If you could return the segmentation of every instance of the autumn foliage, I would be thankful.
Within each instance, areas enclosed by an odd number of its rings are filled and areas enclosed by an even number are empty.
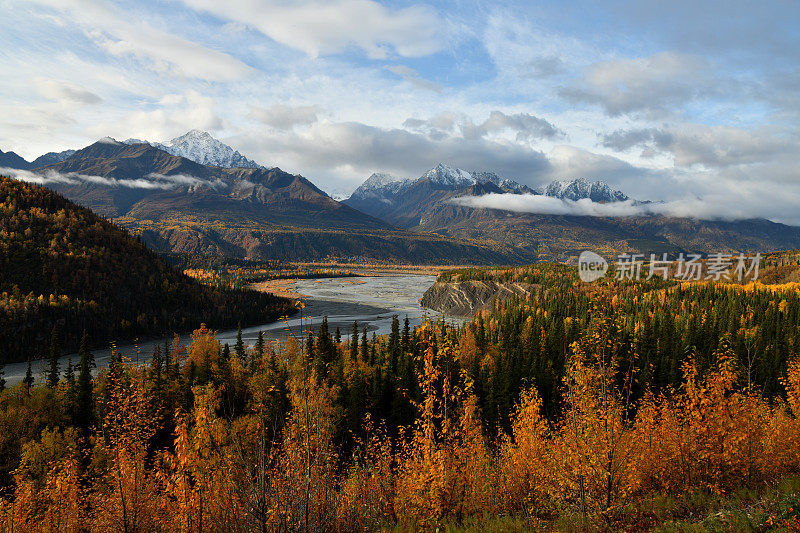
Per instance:
[[[249,348],[221,346],[206,327],[196,330],[188,347],[175,340],[148,365],[132,365],[118,357],[92,381],[97,423],[86,429],[76,428],[68,416],[47,415],[53,421],[25,442],[0,505],[0,529],[7,531],[369,531],[399,526],[411,529],[435,529],[438,525],[489,516],[521,516],[534,525],[566,510],[587,529],[606,529],[631,502],[644,501],[653,495],[728,494],[743,487],[760,488],[800,472],[800,358],[787,360],[778,395],[768,396],[746,378],[746,351],[736,349],[728,336],[722,336],[708,365],[689,350],[681,362],[678,382],[654,390],[643,377],[641,340],[611,299],[596,298],[569,349],[557,390],[558,405],[547,412],[542,389],[531,382],[511,400],[508,412],[488,417],[481,405],[497,405],[487,384],[499,380],[505,354],[485,338],[502,334],[503,323],[487,315],[484,325],[459,329],[432,322],[401,332],[397,320],[391,335],[370,340],[355,326],[351,338],[330,335],[326,324],[305,340]],[[63,380],[54,388],[19,385],[3,392],[3,403],[39,412],[70,397],[70,383]]]

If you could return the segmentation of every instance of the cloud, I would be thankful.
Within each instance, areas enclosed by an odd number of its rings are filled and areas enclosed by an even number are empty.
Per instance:
[[[612,177],[615,182],[625,179],[643,177],[649,174],[647,170],[636,167],[621,159],[607,155],[594,153],[577,147],[566,145],[560,145],[553,148],[548,154],[552,169],[550,177],[554,179],[568,179],[583,178],[591,180],[608,180]]]
[[[417,71],[409,67],[402,65],[391,65],[385,67],[386,69],[407,81],[413,85],[422,89],[428,90],[436,92],[441,92],[442,88],[438,84],[422,78]]]
[[[529,141],[534,139],[547,138],[553,138],[564,135],[564,133],[546,120],[527,113],[519,113],[511,115],[496,110],[491,112],[486,121],[476,127],[476,133],[481,136],[506,130],[511,130],[516,132],[516,141]]]
[[[158,190],[166,190],[184,186],[194,189],[200,186],[206,186],[216,189],[227,187],[225,183],[218,179],[211,181],[183,174],[167,175],[152,173],[143,178],[133,179],[122,179],[71,172],[67,173],[61,173],[51,170],[41,173],[9,168],[0,168],[0,175],[6,175],[30,183],[41,185],[59,184],[72,185],[88,184],[135,189]]]
[[[659,115],[678,108],[702,95],[707,96],[716,92],[715,85],[709,74],[710,66],[703,58],[666,51],[647,57],[617,59],[597,62],[590,66],[584,76],[576,85],[562,88],[559,93],[572,102],[585,102],[599,105],[611,116],[637,112]]]
[[[294,107],[281,104],[276,104],[267,108],[253,107],[251,109],[250,116],[261,122],[279,130],[290,130],[294,127],[299,125],[306,126],[317,122],[321,109],[315,105]]]
[[[88,133],[98,136],[110,134],[118,138],[161,139],[169,139],[193,129],[208,131],[224,129],[225,123],[217,112],[217,103],[215,99],[193,90],[189,90],[180,95],[168,94],[156,109],[131,111],[113,120],[105,120],[105,117],[99,117],[95,123],[87,127]]]
[[[469,117],[452,113],[442,113],[426,119],[410,118],[405,120],[403,126],[413,131],[422,132],[435,138],[440,138],[458,133],[466,139],[476,139],[503,132],[510,131],[515,134],[515,140],[519,142],[526,142],[538,139],[550,139],[564,135],[562,131],[545,119],[526,113],[507,114],[498,110],[490,111],[489,117],[482,122],[476,123]]]
[[[225,2],[214,0],[183,0],[186,5],[197,10],[209,12],[222,19],[239,22],[256,29],[273,40],[305,53],[311,57],[344,52],[350,46],[360,47],[370,58],[383,59],[393,53],[405,57],[421,57],[437,52],[443,47],[442,25],[433,9],[427,6],[415,5],[396,10],[392,10],[372,0],[310,0],[287,2],[272,0],[257,2],[250,0],[229,0]]]
[[[265,138],[261,135],[251,137],[240,143],[247,151],[262,151],[269,154],[272,162],[285,169],[302,173],[315,179],[320,175],[341,188],[353,188],[367,176],[376,171],[388,172],[401,177],[417,177],[440,161],[462,168],[494,171],[501,175],[513,177],[523,182],[540,182],[540,175],[550,172],[550,166],[544,154],[525,145],[495,141],[482,138],[465,138],[458,134],[439,137],[397,128],[380,128],[357,122],[336,122],[324,120],[300,131],[291,131]]]
[[[87,36],[104,50],[115,56],[133,56],[144,61],[153,69],[162,74],[186,78],[195,78],[217,81],[232,81],[241,79],[251,73],[251,68],[232,56],[164,31],[154,28],[139,18],[128,13],[123,13],[99,0],[33,0],[37,3],[48,6],[67,15],[84,30]]]
[[[673,142],[673,137],[667,131],[657,128],[644,128],[625,130],[620,129],[608,134],[598,134],[601,140],[601,144],[606,147],[619,151],[625,151],[635,147],[645,147],[653,145],[659,149],[663,150],[668,148]]]
[[[32,81],[36,89],[42,96],[61,102],[68,102],[82,104],[98,104],[103,100],[97,95],[76,84],[59,80],[38,77]]]
[[[772,128],[758,128],[752,131],[730,126],[713,126],[684,123],[683,124],[654,128],[618,130],[608,134],[600,134],[601,145],[619,151],[624,151],[634,148],[641,148],[645,156],[661,153],[670,155],[673,159],[676,167],[690,167],[694,165],[717,169],[737,165],[747,165],[771,160],[796,153],[798,138],[790,132]]]
[[[731,221],[764,217],[763,210],[749,206],[734,208],[727,202],[721,203],[714,199],[709,200],[690,196],[677,200],[666,202],[638,203],[633,200],[607,203],[595,202],[589,199],[582,199],[575,201],[533,194],[488,194],[481,196],[469,196],[450,199],[451,203],[474,208],[483,208],[525,213],[547,215],[606,217],[624,217],[661,216],[707,220],[720,220]]]

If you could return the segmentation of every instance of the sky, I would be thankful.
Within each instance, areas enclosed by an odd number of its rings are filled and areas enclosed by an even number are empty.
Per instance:
[[[800,2],[788,1],[536,1],[512,2],[455,0],[438,2],[351,0],[183,0],[106,2],[101,0],[0,0],[0,149],[31,159],[46,152],[83,147],[104,136],[166,141],[191,129],[205,130],[257,162],[303,175],[331,194],[347,195],[374,171],[415,178],[439,162],[468,170],[489,171],[534,187],[559,179],[603,180],[634,198],[665,201],[695,213],[733,213],[740,218],[759,216],[800,226]]]

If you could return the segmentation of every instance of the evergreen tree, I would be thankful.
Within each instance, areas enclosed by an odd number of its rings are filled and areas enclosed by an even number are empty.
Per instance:
[[[410,348],[410,324],[409,320],[408,315],[405,316],[401,342],[401,349],[403,353],[409,352]]]
[[[94,419],[94,408],[93,385],[91,372],[95,365],[94,358],[88,347],[88,336],[85,330],[82,336],[78,353],[80,357],[79,366],[79,371],[77,383],[76,408],[76,420],[78,427],[85,430],[90,427]]]
[[[31,362],[30,356],[27,361],[27,365],[26,372],[25,376],[22,382],[24,383],[28,391],[29,392],[34,383],[34,378],[32,373]]]
[[[160,391],[163,384],[163,380],[164,362],[161,353],[160,345],[156,345],[151,358],[150,367],[150,378],[153,384],[155,390]]]
[[[368,345],[367,330],[365,325],[362,330],[361,345],[361,357],[364,362],[368,361],[369,357],[369,350]]]
[[[253,369],[256,364],[260,364],[265,354],[266,345],[264,340],[263,331],[259,331],[256,342],[254,348]]]
[[[245,349],[242,337],[242,332],[241,323],[239,323],[237,334],[237,339],[234,347],[234,351],[237,357],[244,360],[245,354]]]
[[[71,361],[71,357],[68,357],[68,361],[67,366],[65,372],[65,380],[68,386],[71,390],[75,385],[75,375],[73,366]]]
[[[350,359],[354,361],[358,358],[359,333],[357,321],[353,321],[353,326],[352,333],[350,341]]]
[[[398,316],[394,315],[392,318],[391,331],[388,340],[389,362],[389,367],[390,371],[389,375],[394,376],[397,370],[397,363],[401,349],[401,344],[399,324]]]
[[[51,332],[51,335],[49,351],[49,370],[47,378],[47,386],[51,388],[55,388],[59,381],[59,377],[58,360],[61,354],[61,350],[59,340],[59,334],[56,326],[54,326]]]

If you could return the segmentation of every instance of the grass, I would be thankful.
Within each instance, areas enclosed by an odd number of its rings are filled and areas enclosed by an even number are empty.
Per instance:
[[[546,519],[523,516],[495,516],[487,515],[466,518],[460,522],[447,521],[429,526],[423,530],[444,533],[478,533],[539,531],[568,532],[598,531],[609,532],[641,532],[668,533],[711,532],[758,533],[771,531],[784,532],[800,532],[800,477],[791,477],[783,480],[775,486],[765,486],[754,488],[744,488],[729,494],[692,493],[675,496],[658,494],[627,504],[610,516],[589,518],[588,523],[584,526],[581,513],[574,509],[562,509],[554,517]],[[388,529],[398,533],[412,532],[420,530],[419,524],[401,524]]]

